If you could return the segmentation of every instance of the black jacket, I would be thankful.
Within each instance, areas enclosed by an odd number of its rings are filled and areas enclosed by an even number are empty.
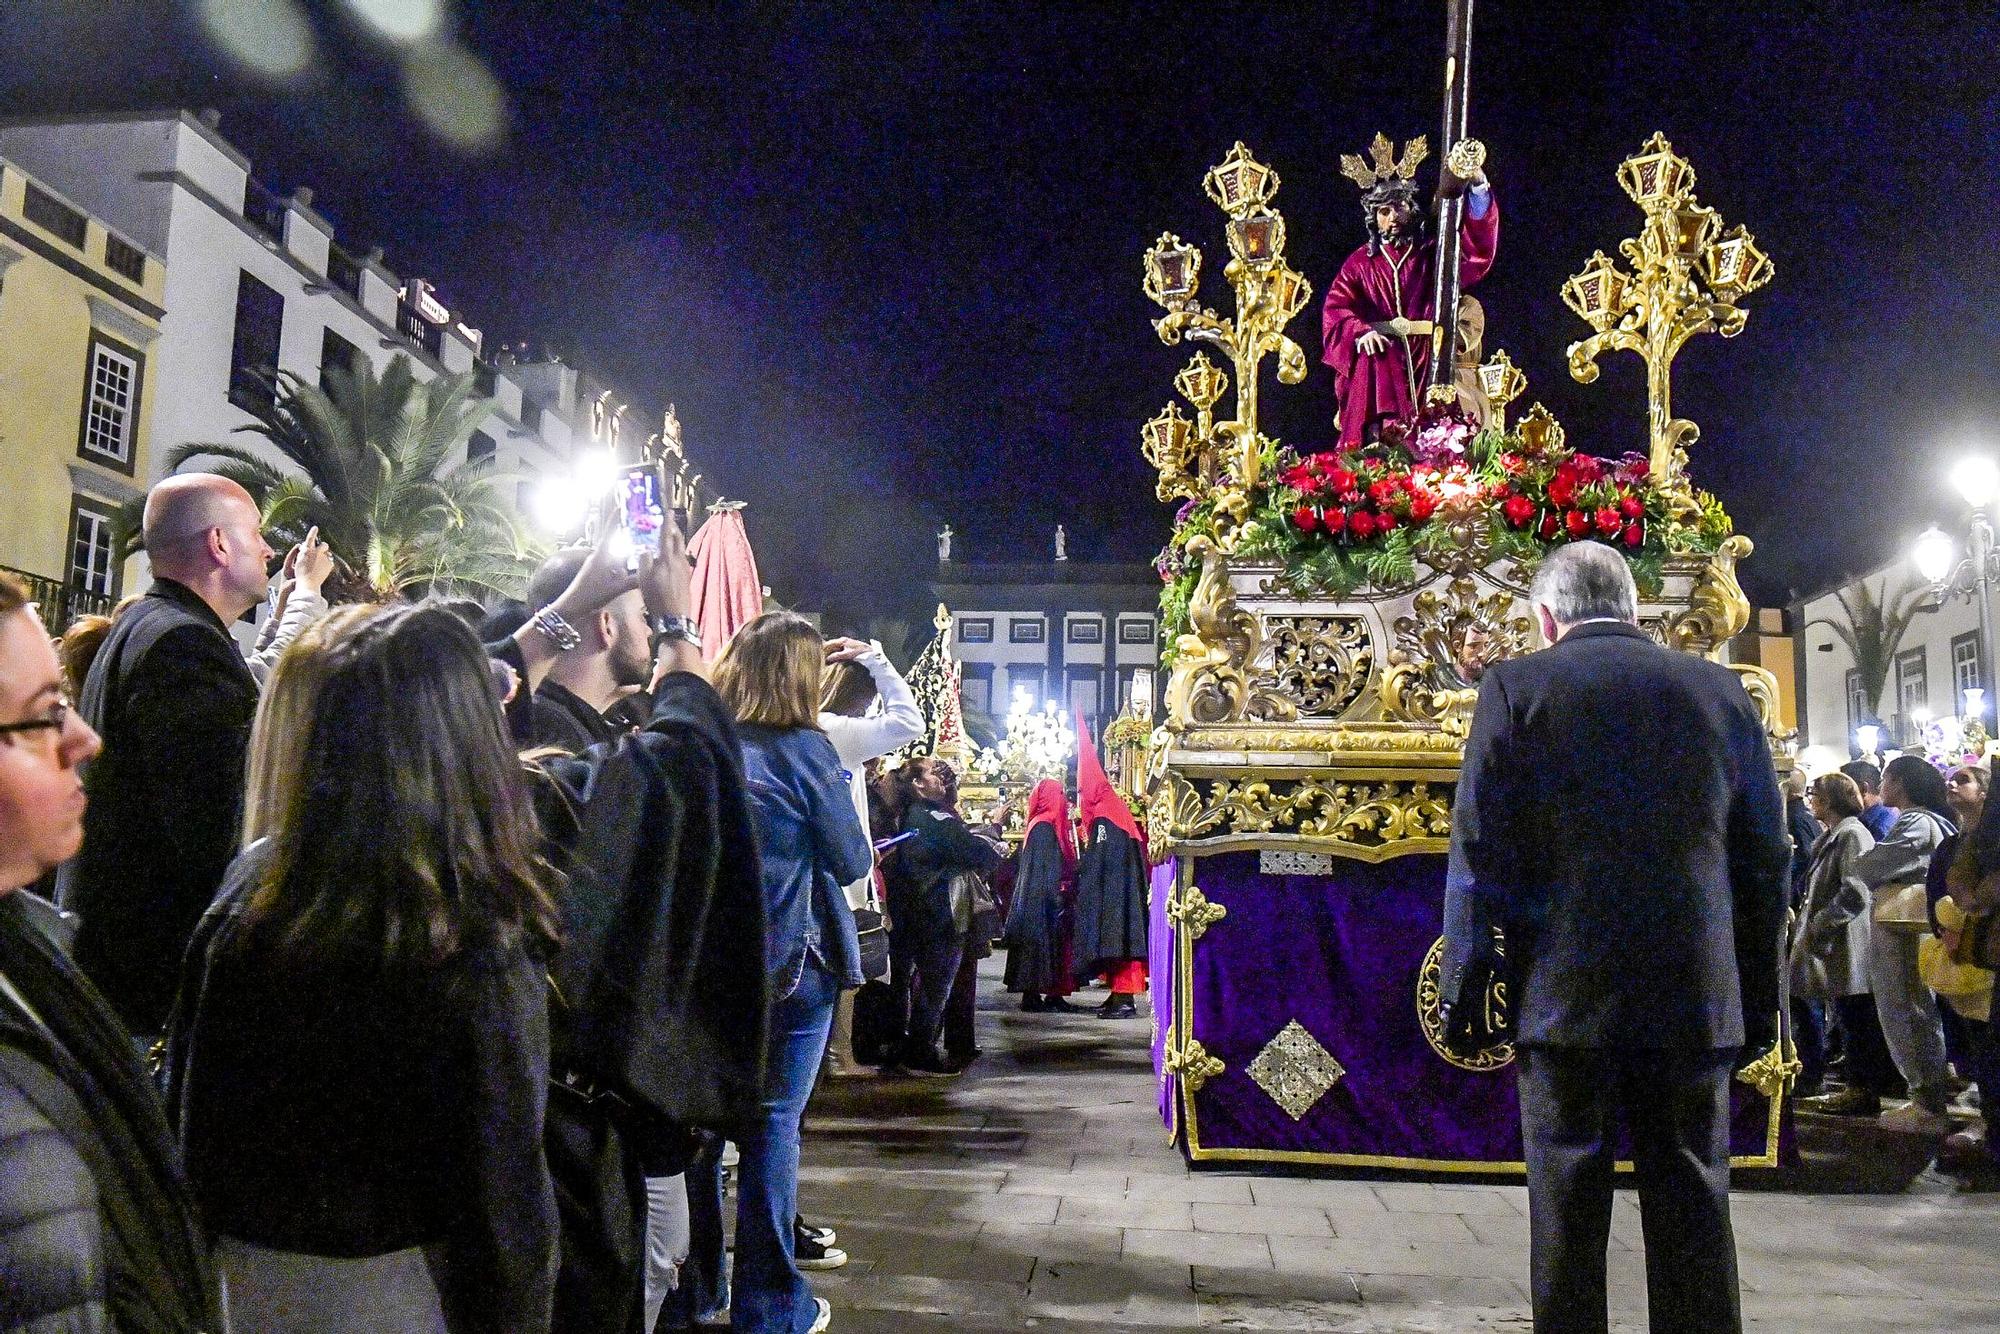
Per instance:
[[[1445,998],[1454,1007],[1469,965],[1485,950],[1490,923],[1504,928],[1517,1036],[1524,1043],[1582,1047],[1715,1049],[1767,1045],[1776,1037],[1780,949],[1790,854],[1783,807],[1765,734],[1746,692],[1727,667],[1658,645],[1630,624],[1594,621],[1576,627],[1552,648],[1491,667],[1482,681],[1454,806],[1451,868],[1447,881]]]
[[[173,1000],[180,962],[191,932],[212,900],[239,842],[249,730],[257,703],[257,685],[221,621],[194,593],[174,581],[158,579],[142,600],[117,618],[86,679],[78,712],[103,737],[104,751],[83,767],[89,799],[82,852],[58,875],[58,901],[81,918],[75,959],[135,1033],[161,1032]]]
[[[166,1334],[221,1330],[217,1289],[187,1187],[154,1089],[139,1065],[129,1037],[109,1007],[63,954],[53,935],[54,908],[17,891],[0,900],[0,1116],[0,1329],[45,1334],[93,1334],[97,1331]]]
[[[958,816],[920,800],[913,800],[905,813],[901,830],[916,835],[895,847],[887,875],[892,937],[906,941],[949,939],[955,931],[948,881],[953,874],[965,870],[989,875],[1001,862],[1001,854],[989,843],[972,832]]]
[[[555,1206],[541,1137],[550,1066],[545,967],[518,944],[469,946],[441,967],[394,970],[336,963],[311,968],[277,960],[243,932],[243,914],[263,861],[261,842],[242,853],[192,942],[170,1050],[169,1096],[206,1223],[217,1233],[272,1249],[328,1256],[372,1256],[420,1245],[441,1247],[447,1263],[441,1293],[454,1330],[545,1331],[548,1326],[557,1244]]]
[[[661,680],[647,727],[569,759],[549,759],[540,804],[550,854],[562,870],[563,942],[552,968],[559,995],[555,1028],[557,1061],[658,1116],[682,1124],[732,1130],[759,1108],[769,1002],[763,969],[764,905],[759,862],[734,723],[714,688],[696,675],[673,672]]]
[[[1112,820],[1099,818],[1088,833],[1089,842],[1079,854],[1072,963],[1078,981],[1085,981],[1129,962],[1148,959],[1148,872],[1145,848]]]
[[[628,728],[612,722],[569,689],[553,681],[543,681],[530,704],[531,736],[534,745],[558,748],[571,754],[578,754],[594,745],[612,740]]]

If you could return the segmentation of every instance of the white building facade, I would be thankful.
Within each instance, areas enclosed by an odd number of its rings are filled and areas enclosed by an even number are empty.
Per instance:
[[[518,498],[525,503],[536,478],[572,469],[574,451],[590,441],[591,389],[575,369],[555,360],[525,364],[511,351],[485,349],[483,334],[442,304],[427,281],[400,278],[383,266],[379,249],[358,256],[343,248],[306,187],[280,199],[254,180],[250,161],[223,138],[214,112],[56,117],[0,126],[0,150],[166,262],[165,316],[149,357],[155,403],[152,481],[164,474],[169,453],[183,443],[226,442],[257,447],[256,438],[236,433],[253,422],[250,410],[269,395],[255,374],[275,367],[317,383],[326,367],[365,358],[379,370],[398,354],[410,357],[420,378],[471,370],[497,408],[468,446],[470,456],[493,456],[497,469],[520,476]],[[620,424],[613,404],[609,429]]]
[[[1052,700],[1067,713],[1079,710],[1097,731],[1129,703],[1136,670],[1157,668],[1159,579],[1150,565],[1061,561],[1042,564],[941,563],[932,589],[952,614],[952,651],[962,664],[962,702],[966,711],[1003,721],[1016,697],[1024,695],[1034,709]]]
[[[1855,729],[1867,723],[1882,726],[1884,745],[1913,745],[1925,720],[1966,715],[1968,689],[1984,690],[1982,712],[1989,731],[1994,723],[1990,647],[1981,643],[1979,610],[1974,602],[1958,596],[1916,611],[1899,643],[1879,699],[1870,700],[1845,642],[1826,622],[1847,623],[1838,595],[1844,591],[1851,597],[1862,584],[1880,600],[1892,602],[1907,589],[1929,589],[1906,557],[1900,557],[1863,578],[1797,604],[1793,614],[1796,672],[1799,683],[1801,744],[1828,748],[1844,756],[1855,749]],[[2000,620],[2000,602],[1991,609],[1995,620]]]

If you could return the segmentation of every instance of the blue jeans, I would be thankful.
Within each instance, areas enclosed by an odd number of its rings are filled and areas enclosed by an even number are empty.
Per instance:
[[[795,1265],[794,1246],[801,1117],[816,1079],[838,994],[838,981],[808,957],[796,990],[773,1005],[761,1116],[745,1129],[738,1143],[740,1154],[737,1222],[731,1312],[733,1329],[740,1334],[805,1334],[817,1314],[811,1290]]]

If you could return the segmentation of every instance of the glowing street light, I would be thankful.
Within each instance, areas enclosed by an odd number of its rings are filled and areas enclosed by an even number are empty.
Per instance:
[[[1990,455],[1972,454],[1964,457],[1955,463],[1950,472],[1950,482],[1971,509],[1978,511],[1988,509],[2000,493],[2000,466]]]
[[[1873,724],[1862,724],[1855,729],[1855,736],[1857,745],[1863,757],[1872,756],[1878,753],[1881,736],[1881,728]]]

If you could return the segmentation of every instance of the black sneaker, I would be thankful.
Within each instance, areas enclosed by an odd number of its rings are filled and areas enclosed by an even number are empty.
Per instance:
[[[825,1246],[832,1246],[837,1240],[837,1233],[833,1228],[808,1225],[803,1219],[801,1214],[795,1217],[795,1233],[800,1236],[810,1238]]]
[[[839,1248],[822,1244],[812,1237],[795,1232],[795,1264],[802,1271],[824,1271],[837,1269],[846,1265],[849,1260],[848,1254]]]

